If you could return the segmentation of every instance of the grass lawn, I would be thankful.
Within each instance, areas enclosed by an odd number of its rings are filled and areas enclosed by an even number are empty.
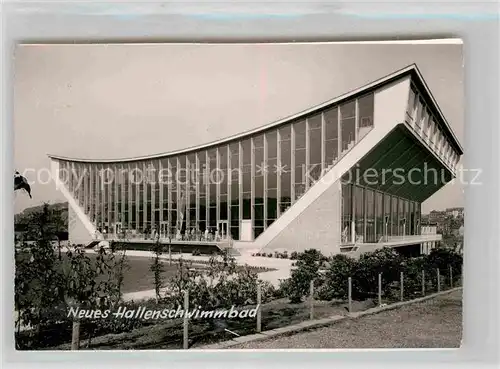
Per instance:
[[[127,349],[182,349],[183,335],[183,323],[181,319],[164,320],[152,325],[139,328],[132,331],[116,334],[109,334],[94,338],[89,346],[87,340],[81,341],[81,349],[102,350]],[[236,318],[223,320],[205,319],[192,320],[189,324],[189,346],[193,348],[204,345],[231,339],[235,336],[223,329],[225,328],[240,335],[247,335],[256,333],[256,318],[240,319]],[[279,299],[262,305],[262,330],[269,330],[302,322],[309,319],[309,303],[290,304],[287,299]],[[317,302],[315,306],[315,318],[322,318],[334,315],[344,314],[345,310],[342,304],[334,304],[326,302]],[[55,348],[65,350],[71,348],[68,343]],[[248,306],[252,308],[256,306]]]
[[[252,342],[231,347],[231,349],[336,348],[426,348],[459,347],[462,333],[462,296],[460,291],[429,300],[357,319],[346,319],[330,326],[265,340]],[[182,320],[168,320],[120,334],[110,334],[94,338],[89,346],[87,340],[82,341],[81,349],[101,350],[122,349],[182,349]],[[299,323],[309,319],[309,311],[307,303],[289,304],[285,298],[271,302],[262,306],[262,327],[263,331]],[[193,320],[189,326],[189,344],[191,348],[222,341],[229,340],[235,337],[210,320]],[[255,334],[255,319],[248,319],[226,319],[224,327],[241,335]],[[343,305],[319,302],[315,307],[315,318],[324,318],[329,316],[346,314]],[[66,350],[70,348],[69,343],[55,348]]]
[[[409,305],[396,309],[352,320],[344,320],[330,326],[288,336],[283,336],[263,341],[258,341],[231,347],[231,349],[260,349],[325,348],[456,348],[460,346],[462,334],[462,291],[457,291],[420,303]]]
[[[122,289],[122,293],[127,293],[154,289],[154,279],[153,272],[150,271],[150,267],[153,259],[149,257],[133,256],[126,255],[126,258],[128,266],[124,273],[124,279]],[[163,280],[166,281],[176,274],[177,264],[174,260],[170,266],[168,259],[162,259],[163,263],[163,268],[164,270],[162,274]],[[205,270],[206,266],[202,264],[192,263],[192,267],[201,271]],[[97,255],[93,253],[87,253],[86,256],[95,261]],[[62,256],[64,260],[66,256],[63,252]],[[243,268],[241,265],[236,268]],[[188,255],[185,259],[189,259]],[[207,256],[207,262],[209,259]]]
[[[126,258],[128,267],[124,273],[124,278],[122,292],[125,293],[154,289],[154,278],[150,268],[153,259],[146,257],[141,257],[127,256]],[[168,261],[163,262],[163,268],[164,270],[162,274],[163,280],[165,281],[175,275],[177,268],[177,264],[173,262],[170,266]],[[200,269],[205,269],[198,265],[193,265],[193,268]],[[91,258],[95,258],[95,254],[86,254]]]
[[[146,257],[136,257],[127,255],[126,258],[128,267],[126,269],[124,273],[124,279],[122,288],[122,292],[125,293],[154,289],[154,284],[153,273],[149,270],[153,259]],[[175,274],[177,269],[177,264],[173,262],[170,266],[168,261],[163,261],[163,267],[164,271],[162,275],[165,281]],[[96,254],[88,253],[85,255],[92,260],[96,260]],[[204,266],[197,264],[193,264],[193,268],[203,270]],[[63,262],[66,258],[65,254],[62,254]],[[99,276],[98,280],[102,278]]]

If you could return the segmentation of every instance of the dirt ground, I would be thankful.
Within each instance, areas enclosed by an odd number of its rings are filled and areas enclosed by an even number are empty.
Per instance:
[[[330,326],[289,336],[284,336],[262,341],[258,341],[231,347],[230,349],[280,349],[309,348],[313,349],[326,348],[458,348],[461,342],[462,330],[462,291],[457,291],[423,302],[353,320],[346,320]]]

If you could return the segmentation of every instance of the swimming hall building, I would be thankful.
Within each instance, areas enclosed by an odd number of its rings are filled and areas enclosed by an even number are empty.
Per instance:
[[[273,252],[277,250],[300,251],[313,247],[328,255],[343,252],[354,254],[386,246],[423,252],[441,239],[441,235],[426,231],[420,224],[421,204],[456,176],[457,165],[463,150],[415,64],[362,87],[302,112],[248,132],[193,148],[162,154],[119,160],[80,159],[49,155],[56,184],[70,204],[69,238],[71,243],[86,244],[95,239],[125,239],[136,242],[159,238],[162,242],[191,243],[214,243],[231,247],[242,252]]]

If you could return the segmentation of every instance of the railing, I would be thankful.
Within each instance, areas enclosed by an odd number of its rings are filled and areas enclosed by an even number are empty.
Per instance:
[[[210,234],[192,234],[170,235],[137,233],[127,232],[126,231],[118,234],[116,233],[103,233],[103,240],[116,240],[139,241],[153,241],[158,239],[163,242],[173,242],[171,241],[179,242],[227,242],[232,245],[232,236],[225,236],[223,237],[219,235]]]
[[[420,235],[413,235],[391,236],[383,236],[379,239],[378,243],[398,242],[401,241],[413,241],[413,240],[421,242],[422,241],[431,241],[438,240],[442,237],[441,236],[440,234],[424,234]]]

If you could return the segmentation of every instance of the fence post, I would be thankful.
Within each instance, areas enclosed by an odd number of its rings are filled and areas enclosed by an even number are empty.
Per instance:
[[[440,284],[440,273],[439,268],[435,269],[437,270],[437,292],[440,292],[441,291]]]
[[[184,311],[183,332],[183,349],[188,349],[188,323],[189,323],[188,319],[189,301],[189,293],[186,289],[186,291],[184,291]]]
[[[171,245],[169,244],[168,252],[169,254],[169,265],[172,265],[172,258],[171,249]]]
[[[348,312],[351,313],[352,311],[352,278],[350,277],[348,277]]]
[[[72,330],[72,337],[71,350],[79,350],[80,342],[80,322],[76,320],[73,321]]]
[[[310,287],[309,291],[310,297],[310,320],[313,320],[314,318],[314,280],[311,280],[310,283]]]
[[[451,264],[449,267],[450,279],[450,289],[454,288],[453,287],[453,272]]]
[[[401,272],[400,275],[400,300],[403,301],[404,301],[404,272]]]
[[[256,329],[259,334],[261,331],[261,286],[259,282],[257,282],[257,316]]]
[[[382,305],[382,273],[379,273],[378,276],[378,304],[379,306]]]
[[[422,296],[425,296],[425,270],[422,270]]]

